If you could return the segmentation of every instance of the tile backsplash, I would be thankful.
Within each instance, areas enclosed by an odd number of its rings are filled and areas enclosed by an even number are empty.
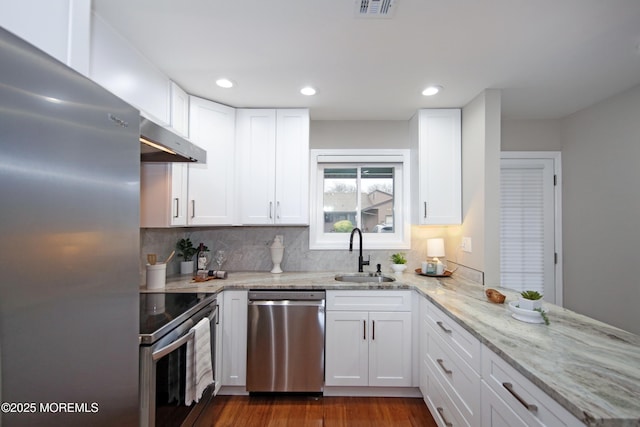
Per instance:
[[[171,253],[179,239],[189,237],[196,248],[202,241],[213,254],[217,249],[226,251],[227,260],[221,268],[227,271],[256,271],[269,272],[273,266],[269,248],[277,234],[284,236],[284,255],[281,266],[284,271],[357,271],[358,254],[355,248],[353,254],[348,251],[349,236],[345,235],[345,250],[309,250],[309,227],[278,227],[274,226],[258,227],[244,227],[171,228],[167,229],[144,228],[140,230],[141,249],[140,254],[141,285],[145,284],[145,272],[146,254],[156,253],[159,260],[163,260]],[[365,266],[365,270],[375,270],[377,263],[381,264],[383,272],[390,273],[390,255],[396,252],[406,252],[409,271],[419,268],[426,252],[426,243],[423,238],[412,239],[412,250],[366,250],[366,234],[363,253],[365,258],[370,255],[371,259],[370,266]],[[167,267],[167,276],[179,275],[181,258],[175,257]]]

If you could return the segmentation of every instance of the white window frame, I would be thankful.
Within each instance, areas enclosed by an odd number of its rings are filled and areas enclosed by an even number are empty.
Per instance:
[[[324,211],[323,207],[324,185],[324,176],[323,171],[319,166],[329,163],[333,165],[340,164],[356,166],[365,165],[371,165],[376,163],[387,164],[391,163],[398,164],[397,173],[394,178],[394,203],[395,233],[364,233],[363,246],[367,249],[411,249],[410,188],[410,149],[311,149],[310,154],[311,171],[310,182],[310,231],[309,246],[310,250],[348,249],[349,243],[349,233],[324,233]]]

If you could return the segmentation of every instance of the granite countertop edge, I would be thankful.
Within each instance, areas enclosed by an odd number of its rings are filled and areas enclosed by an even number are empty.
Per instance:
[[[640,395],[640,336],[622,330],[552,304],[545,304],[551,325],[523,323],[512,318],[506,303],[517,300],[517,293],[507,289],[495,288],[507,296],[505,304],[495,304],[488,301],[484,294],[485,286],[457,277],[433,278],[407,272],[396,275],[396,282],[372,283],[347,283],[335,281],[334,276],[341,272],[290,272],[279,274],[260,272],[230,272],[227,278],[198,283],[185,276],[169,277],[165,288],[149,290],[141,287],[141,292],[201,292],[218,293],[225,290],[268,288],[285,288],[338,290],[412,290],[426,298],[462,327],[502,358],[511,366],[556,401],[569,412],[588,426],[615,427],[640,426],[640,401],[632,399]],[[626,392],[627,400],[620,396],[621,390]],[[524,352],[521,347],[523,343],[528,346]]]

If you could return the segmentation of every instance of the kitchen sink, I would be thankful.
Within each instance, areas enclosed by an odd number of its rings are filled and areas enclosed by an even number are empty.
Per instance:
[[[392,277],[383,275],[377,275],[374,273],[348,273],[346,274],[340,274],[335,276],[336,281],[346,282],[365,283],[369,283],[394,282],[396,279]]]

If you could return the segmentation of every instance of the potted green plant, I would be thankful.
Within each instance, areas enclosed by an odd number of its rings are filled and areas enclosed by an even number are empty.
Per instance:
[[[523,309],[528,310],[540,310],[542,306],[542,301],[543,295],[537,291],[529,290],[525,290],[520,293],[519,297],[518,306]]]
[[[194,264],[193,257],[197,252],[197,248],[195,248],[189,238],[183,238],[178,241],[176,245],[176,249],[178,252],[178,257],[181,257],[182,259],[180,266],[180,274],[192,274],[194,270]]]
[[[392,270],[396,273],[402,273],[407,267],[406,265],[407,261],[406,257],[404,253],[395,253],[391,255],[392,266],[391,264]]]

